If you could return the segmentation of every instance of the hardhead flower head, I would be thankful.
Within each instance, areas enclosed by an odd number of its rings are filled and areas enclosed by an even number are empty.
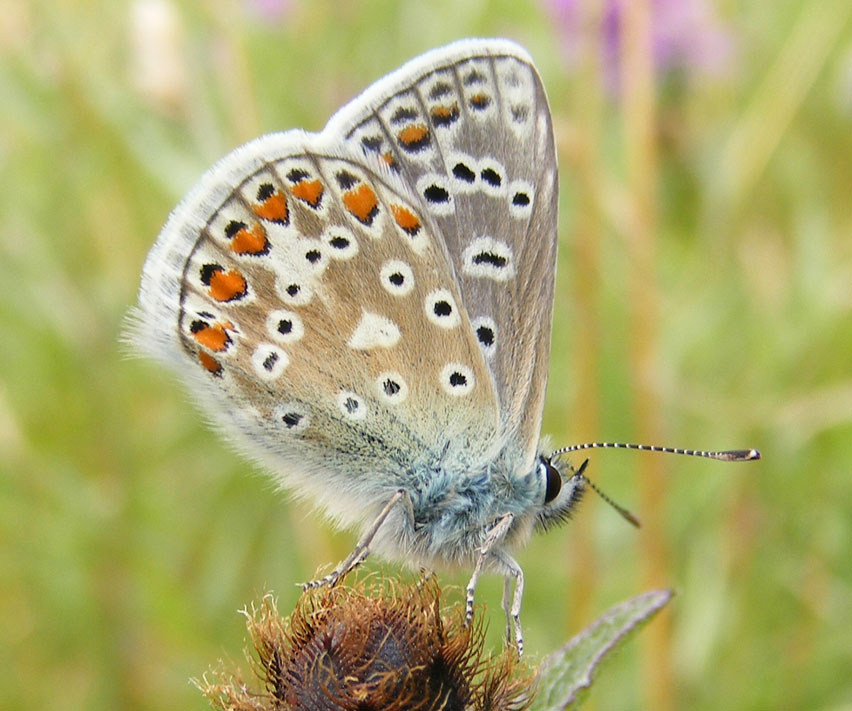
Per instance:
[[[265,711],[275,709],[390,711],[469,709],[473,711],[509,710],[522,711],[531,701],[532,678],[519,663],[516,650],[507,648],[495,656],[485,653],[482,623],[464,624],[464,608],[442,609],[439,585],[432,577],[413,584],[369,578],[350,585],[316,589],[303,594],[290,616],[283,620],[271,595],[245,613],[254,651],[253,666],[262,688],[252,691],[236,674],[220,671],[198,684],[215,708],[231,711]]]

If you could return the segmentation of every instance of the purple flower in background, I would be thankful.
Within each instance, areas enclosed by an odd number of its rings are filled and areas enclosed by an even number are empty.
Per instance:
[[[247,5],[250,12],[259,19],[265,22],[277,22],[285,19],[293,9],[291,0],[247,0]]]
[[[689,76],[718,76],[728,73],[734,54],[734,40],[730,29],[718,18],[712,5],[708,0],[650,0],[652,43],[655,66],[659,74],[664,75],[673,72],[682,72]],[[623,10],[628,0],[543,0],[555,21],[569,63],[575,63],[580,44],[579,40],[588,4],[596,1],[602,3],[601,43],[607,83],[614,91],[619,85],[621,50],[621,31]]]

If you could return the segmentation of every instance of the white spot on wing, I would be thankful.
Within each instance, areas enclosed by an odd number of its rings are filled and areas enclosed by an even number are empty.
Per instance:
[[[460,323],[460,317],[459,312],[453,297],[450,291],[446,289],[436,289],[428,294],[424,304],[427,317],[431,322],[443,328],[453,328]]]
[[[524,219],[529,217],[531,213],[534,199],[534,190],[532,184],[523,180],[515,180],[510,183],[507,193],[510,215],[517,219]]]
[[[359,421],[365,419],[367,415],[367,407],[363,399],[352,391],[341,391],[338,395],[336,401],[338,409],[344,418],[353,421]]]
[[[435,173],[428,173],[421,176],[417,182],[417,189],[429,211],[437,215],[452,215],[455,209],[453,199],[451,186],[443,176]]]
[[[466,247],[462,255],[462,272],[468,276],[492,279],[496,281],[505,281],[515,275],[512,250],[506,243],[487,236],[483,236],[475,239]]]
[[[273,418],[280,428],[288,433],[299,434],[309,427],[311,420],[309,412],[306,406],[301,403],[295,402],[290,402],[279,405],[273,412]]]
[[[294,306],[301,306],[310,302],[314,291],[306,279],[279,274],[276,280],[276,285],[280,296],[284,303]]]
[[[304,241],[303,256],[305,262],[305,266],[308,273],[318,276],[322,275],[329,263],[329,258],[326,245],[318,240]]]
[[[300,317],[294,312],[282,309],[271,312],[267,318],[266,324],[267,329],[271,336],[282,343],[286,343],[298,341],[304,334],[304,326]]]
[[[466,395],[472,391],[475,384],[474,374],[471,368],[459,363],[448,363],[442,370],[440,374],[440,382],[443,390],[448,394],[458,397]]]
[[[381,285],[390,293],[397,296],[404,296],[411,292],[414,287],[414,276],[411,267],[406,263],[400,260],[389,260],[383,264],[380,273]]]
[[[445,160],[451,179],[451,185],[453,193],[470,193],[477,191],[478,165],[478,161],[468,154],[456,151],[448,151]]]
[[[346,227],[334,225],[328,228],[323,232],[322,241],[325,243],[328,256],[334,259],[340,259],[345,260],[354,257],[358,252],[358,244],[352,232]]]
[[[347,343],[349,347],[358,350],[366,350],[378,347],[389,348],[394,346],[399,341],[401,334],[398,326],[389,319],[380,315],[364,311],[358,325]]]
[[[504,109],[504,121],[519,137],[524,138],[530,134],[533,126],[533,107],[535,103],[535,83],[532,71],[527,65],[513,58],[497,59],[496,67],[500,92]]]
[[[492,357],[496,351],[497,345],[497,330],[495,321],[491,317],[485,316],[480,316],[472,321],[472,326],[484,355],[488,358]]]
[[[548,114],[546,111],[541,111],[537,116],[537,152],[540,158],[544,158],[551,159],[548,150],[549,140],[552,134],[549,127]]]
[[[506,185],[505,168],[495,160],[486,158],[480,161],[477,168],[479,175],[479,186],[481,190],[491,197],[501,197],[505,195],[506,189]]]
[[[259,345],[253,353],[251,358],[253,367],[257,375],[265,380],[273,380],[279,377],[289,363],[289,359],[286,353],[280,348],[274,345],[265,343]]]
[[[409,390],[407,384],[400,374],[396,372],[384,372],[376,379],[376,390],[380,400],[388,404],[394,405],[402,403],[407,399]]]

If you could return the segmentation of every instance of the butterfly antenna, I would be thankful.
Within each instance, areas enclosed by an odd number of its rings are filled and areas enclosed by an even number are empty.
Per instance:
[[[607,503],[617,511],[624,519],[637,528],[641,528],[641,521],[631,512],[617,503],[606,494],[585,475],[584,471],[589,462],[588,457],[572,476],[581,479],[591,488]]]
[[[731,461],[729,462],[758,460],[762,457],[757,449],[716,451],[707,451],[675,448],[659,446],[630,443],[602,442],[593,442],[568,446],[554,451],[551,456],[591,449],[623,449],[656,452],[706,458],[721,461]]]

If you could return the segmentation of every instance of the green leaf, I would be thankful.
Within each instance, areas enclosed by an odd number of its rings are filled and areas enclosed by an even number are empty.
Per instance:
[[[543,662],[539,669],[538,690],[530,711],[552,711],[576,708],[586,695],[603,660],[620,647],[669,602],[673,595],[672,590],[656,590],[639,595],[611,608],[595,622],[577,635]]]

